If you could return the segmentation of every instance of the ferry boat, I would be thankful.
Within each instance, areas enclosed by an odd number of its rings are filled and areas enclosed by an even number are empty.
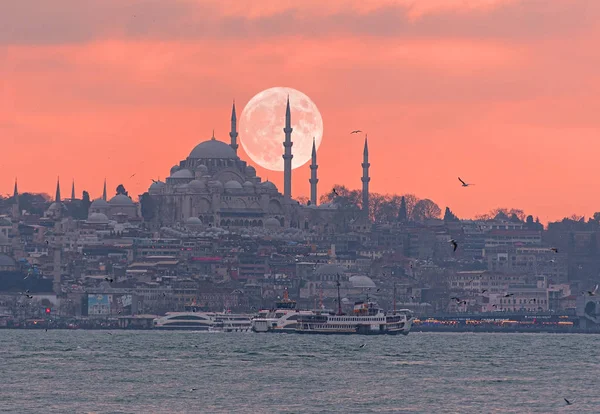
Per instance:
[[[289,299],[288,291],[284,290],[283,299],[276,302],[276,308],[273,310],[263,310],[259,311],[258,316],[252,319],[252,331],[261,333],[268,332],[293,333],[296,329],[298,319],[302,316],[314,315],[314,312],[307,310],[300,310],[296,309],[296,301]]]
[[[227,313],[218,313],[214,315],[214,323],[209,330],[216,332],[252,332],[252,325],[251,321],[253,315],[243,314],[236,314],[225,312]]]
[[[251,322],[251,315],[239,314],[234,314],[227,312],[220,313],[210,312],[168,312],[165,316],[154,319],[154,328],[161,330],[189,330],[200,331],[223,332],[250,332],[252,327]]]
[[[183,330],[208,331],[210,327],[214,325],[214,314],[201,312],[168,312],[165,316],[154,319],[153,324],[155,329],[166,330]]]
[[[386,314],[375,302],[368,301],[355,303],[352,315],[346,315],[341,313],[341,309],[337,314],[327,313],[323,313],[303,316],[298,319],[295,332],[299,333],[320,334],[353,334],[376,335],[384,334],[393,335],[401,334],[408,335],[412,325],[412,312],[407,309],[403,309]]]

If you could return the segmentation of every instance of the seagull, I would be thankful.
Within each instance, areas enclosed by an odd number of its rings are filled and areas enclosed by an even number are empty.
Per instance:
[[[483,294],[483,293],[487,292],[487,289],[483,289],[481,293]]]
[[[190,392],[195,391],[198,389],[196,388],[192,388],[191,387]]]
[[[334,189],[333,187],[332,192],[335,196],[339,196],[335,188]]]
[[[558,253],[558,248],[552,247],[550,250],[556,253]]]
[[[462,302],[461,301],[460,298],[456,297],[452,297],[449,299],[454,300],[458,303]]]
[[[366,344],[365,345],[364,343],[360,345],[359,348],[364,348]]]
[[[503,296],[505,297],[509,297],[514,296],[514,293],[508,293]]]
[[[108,335],[114,335],[110,332],[107,332]]]
[[[137,174],[135,173],[131,175],[130,178],[132,178]]]
[[[452,239],[448,242],[453,245],[453,251],[455,252],[457,250],[458,244],[456,241],[457,240]]]
[[[587,293],[591,296],[595,296],[598,290],[599,286],[597,283],[593,291],[588,291]]]
[[[354,134],[362,132],[361,130],[355,130],[350,133],[353,134]]]
[[[462,184],[463,187],[466,187],[474,185],[475,184],[467,183],[464,181],[459,177],[458,178],[458,179]]]
[[[153,179],[151,179],[153,183],[158,183],[158,181]]]
[[[106,277],[105,276],[104,280],[110,282],[108,283],[112,283],[114,280],[114,279]]]
[[[565,401],[567,405],[571,405],[572,403],[568,400],[565,398],[564,397],[564,401]]]

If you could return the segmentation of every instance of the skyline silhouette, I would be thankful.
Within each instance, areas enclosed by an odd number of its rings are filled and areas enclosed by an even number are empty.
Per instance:
[[[361,129],[370,135],[371,191],[383,194],[414,194],[448,207],[459,217],[473,217],[501,206],[520,208],[547,222],[574,214],[592,216],[600,202],[593,175],[600,124],[594,112],[599,106],[600,81],[594,71],[600,57],[595,44],[600,32],[595,23],[600,15],[600,5],[594,2],[454,1],[413,3],[408,1],[354,2],[302,2],[292,6],[266,0],[260,6],[226,2],[181,3],[157,2],[143,7],[111,0],[91,3],[94,13],[84,12],[82,4],[64,1],[42,6],[25,0],[0,9],[0,24],[7,29],[0,34],[0,75],[4,82],[0,98],[0,131],[6,155],[0,159],[0,194],[10,193],[16,176],[23,191],[53,193],[56,176],[72,179],[94,199],[101,194],[104,176],[112,185],[123,183],[134,197],[144,192],[153,178],[163,177],[174,161],[183,159],[195,145],[210,138],[214,127],[217,140],[228,141],[230,103],[235,99],[240,112],[253,95],[272,86],[290,86],[310,96],[321,112],[326,130],[319,151],[319,197],[336,184],[360,189],[362,137],[348,135],[353,130]],[[309,164],[294,170],[292,195],[309,196]],[[283,189],[283,174],[256,168],[258,174]],[[477,185],[462,189],[456,176]],[[239,156],[251,162],[242,149]]]

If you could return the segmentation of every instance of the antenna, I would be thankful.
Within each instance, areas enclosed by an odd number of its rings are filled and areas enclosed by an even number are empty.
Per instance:
[[[396,311],[396,282],[394,282],[393,289],[393,312],[395,315]]]
[[[340,287],[341,283],[340,282],[340,277],[338,273],[337,275],[337,279],[336,283],[337,287],[338,307],[338,315],[342,315],[341,298],[340,291]]]

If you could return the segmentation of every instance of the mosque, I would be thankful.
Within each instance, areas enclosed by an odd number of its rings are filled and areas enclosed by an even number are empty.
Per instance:
[[[153,181],[148,190],[152,213],[149,222],[157,227],[179,225],[207,227],[240,227],[293,228],[308,230],[319,229],[326,232],[334,230],[331,225],[338,210],[335,202],[318,205],[317,151],[314,141],[312,150],[310,186],[310,200],[307,205],[301,204],[292,198],[292,141],[291,112],[288,98],[286,110],[283,147],[284,171],[284,189],[282,194],[271,181],[263,181],[256,173],[255,168],[239,158],[236,110],[233,103],[231,119],[230,144],[220,141],[213,136],[208,140],[200,143],[193,148],[188,157],[172,167],[166,181]],[[140,207],[126,194],[118,194],[108,200],[105,181],[102,197],[92,201],[89,209],[87,222],[99,225],[110,222],[140,221]],[[362,206],[369,206],[369,180],[368,143],[365,137],[363,156],[362,197]],[[55,199],[46,213],[46,217],[57,220],[65,214],[66,210],[60,195],[60,183],[57,182]],[[365,225],[368,219],[368,208],[364,208],[360,220],[352,219],[357,225]],[[74,183],[71,198],[75,199]]]
[[[155,181],[150,185],[148,192],[152,199],[154,208],[153,222],[162,226],[180,223],[220,227],[288,227],[308,229],[318,226],[326,226],[337,209],[335,203],[318,205],[317,188],[317,154],[314,141],[312,151],[310,189],[310,200],[308,205],[300,204],[292,198],[292,134],[290,104],[288,99],[286,110],[283,147],[284,171],[284,190],[282,194],[272,182],[262,180],[256,173],[256,169],[238,157],[238,136],[235,103],[233,105],[231,119],[230,144],[220,141],[213,136],[194,147],[187,158],[172,167],[166,182]],[[363,206],[369,206],[369,175],[368,148],[366,137],[363,158]]]

